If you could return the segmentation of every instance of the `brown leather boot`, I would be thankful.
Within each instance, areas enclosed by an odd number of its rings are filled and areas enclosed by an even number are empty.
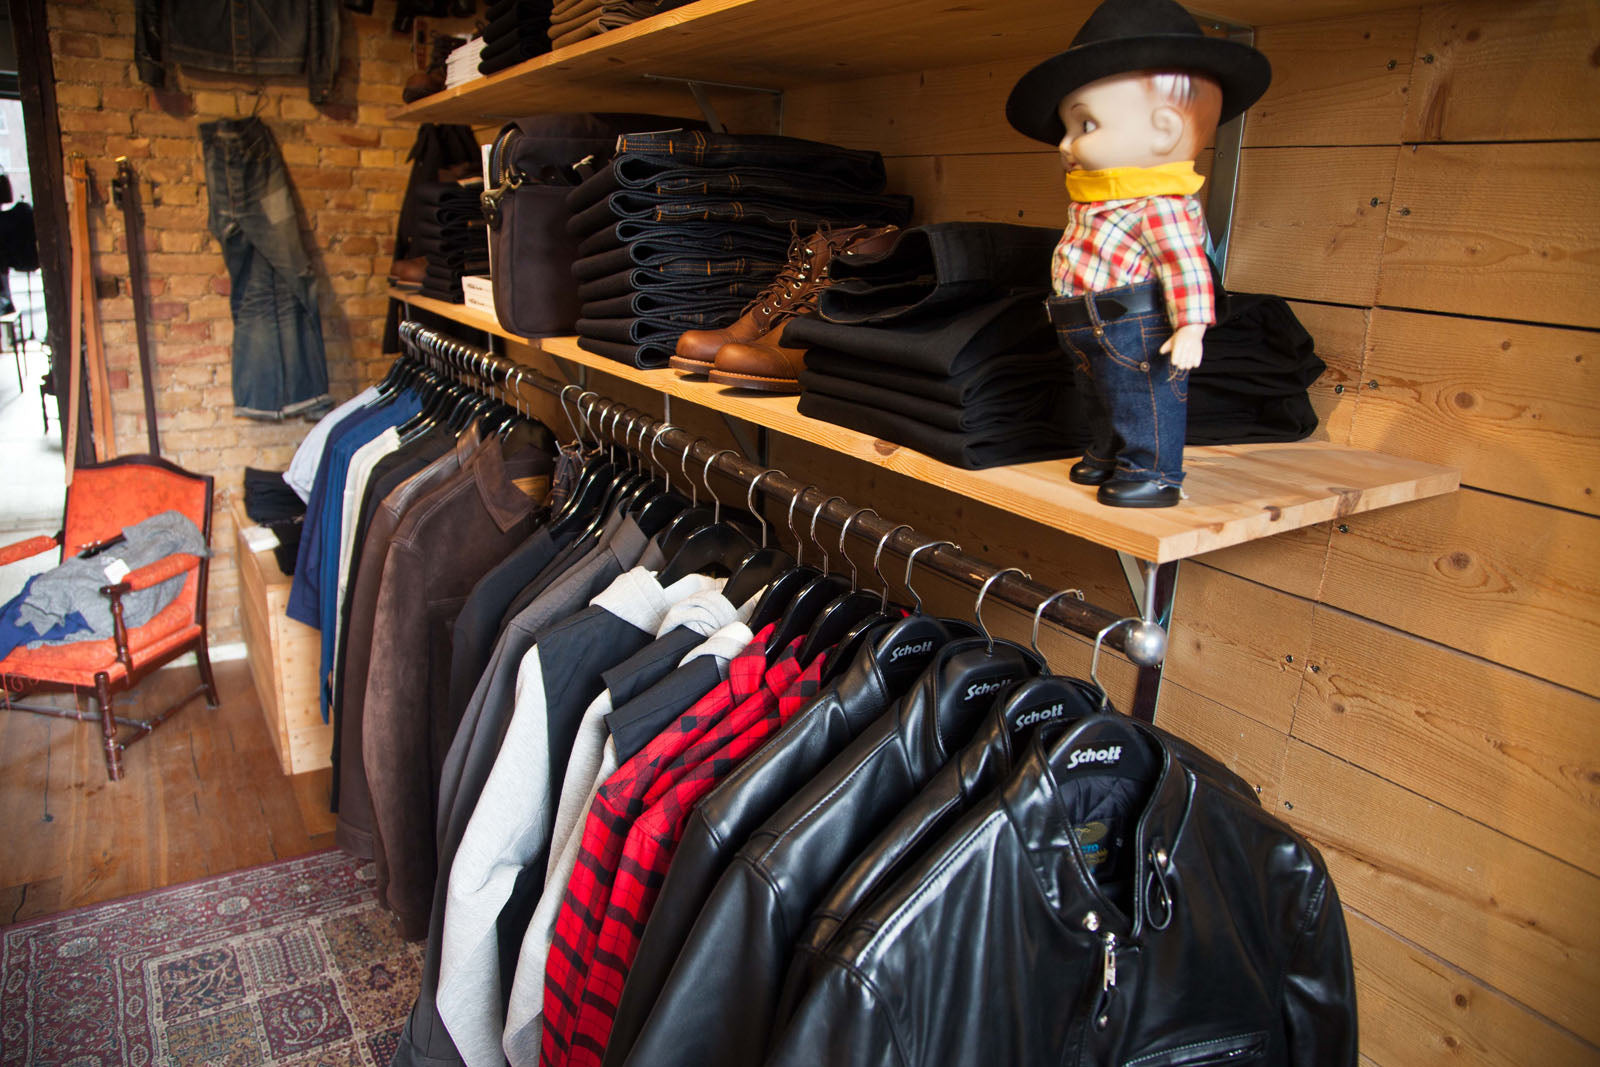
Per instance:
[[[709,375],[710,382],[763,392],[786,394],[800,393],[798,376],[803,367],[806,348],[784,347],[781,342],[785,323],[750,342],[735,342],[724,345],[717,352],[714,366]]]
[[[768,287],[749,304],[735,324],[716,330],[690,330],[680,336],[668,365],[690,376],[706,376],[716,363],[718,351],[729,343],[765,342],[769,334],[778,334],[791,317],[814,309],[819,292],[831,283],[830,268],[836,258],[877,254],[889,248],[899,228],[860,226],[820,231],[803,240],[797,236],[791,243],[786,264]]]

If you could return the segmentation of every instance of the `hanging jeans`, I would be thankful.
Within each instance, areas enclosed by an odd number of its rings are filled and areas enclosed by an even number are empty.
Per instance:
[[[254,117],[201,124],[200,129],[209,193],[209,229],[220,243],[232,284],[231,302],[234,330],[232,364],[235,415],[274,420],[315,412],[331,403],[314,274],[301,240],[289,178],[273,136],[265,124]]]

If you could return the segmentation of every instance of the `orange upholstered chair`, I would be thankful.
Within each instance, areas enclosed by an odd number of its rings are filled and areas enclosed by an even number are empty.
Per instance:
[[[208,655],[205,624],[208,559],[180,553],[140,568],[100,591],[110,599],[115,637],[34,648],[18,647],[0,661],[0,707],[90,722],[80,707],[69,710],[21,703],[18,698],[43,689],[90,689],[97,704],[107,772],[113,782],[122,776],[122,752],[202,692],[211,708],[219,703]],[[0,549],[0,566],[60,547],[63,559],[119,535],[124,528],[170,509],[190,517],[210,546],[213,478],[193,474],[167,461],[147,455],[133,455],[99,464],[78,466],[67,492],[64,527],[55,537],[40,536]],[[114,714],[114,693],[131,688],[139,678],[189,650],[197,656],[202,685],[150,719],[126,719]],[[180,574],[187,575],[177,598],[144,624],[129,630],[124,624],[121,597],[135,590],[144,589]],[[131,729],[119,737],[119,726]]]

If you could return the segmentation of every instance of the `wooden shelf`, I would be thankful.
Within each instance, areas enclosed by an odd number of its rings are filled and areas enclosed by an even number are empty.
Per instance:
[[[397,120],[481,123],[535,113],[601,110],[697,114],[682,84],[648,80],[646,75],[784,90],[803,85],[1042,55],[1066,48],[1097,0],[1008,0],[1003,4],[931,4],[924,0],[814,0],[801,6],[786,0],[701,0],[527,61],[509,69],[427,97],[393,112]],[[1407,6],[1399,0],[1209,0],[1199,5],[1207,15],[1249,25],[1306,20]]]
[[[1138,510],[1106,508],[1097,502],[1094,489],[1069,482],[1064,461],[1049,461],[972,471],[953,467],[906,447],[799,414],[797,397],[756,395],[685,377],[667,369],[644,370],[584,351],[571,336],[532,342],[508,332],[470,308],[390,290],[390,295],[477,329],[485,329],[554,358],[584,366],[660,393],[752,423],[983,502],[1154,563],[1174,561],[1350,515],[1452,492],[1460,487],[1457,469],[1324,442],[1186,448],[1186,500],[1177,508]]]
[[[507,339],[526,343],[524,338],[510,332],[502,327],[495,316],[466,305],[420,295],[414,292],[391,287],[386,291],[390,297],[406,304],[434,313],[475,329]]]

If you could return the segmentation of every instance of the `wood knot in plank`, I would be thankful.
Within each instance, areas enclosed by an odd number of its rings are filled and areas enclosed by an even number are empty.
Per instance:
[[[896,443],[880,439],[875,439],[873,443],[874,450],[879,454],[886,457],[892,455],[898,451],[900,446]]]
[[[1282,510],[1279,506],[1273,505],[1266,505],[1263,509],[1267,514],[1270,521],[1275,522],[1280,520],[1282,516]]]
[[[1362,500],[1363,492],[1358,488],[1331,486],[1327,490],[1338,497],[1335,515],[1341,517],[1354,513]]]

